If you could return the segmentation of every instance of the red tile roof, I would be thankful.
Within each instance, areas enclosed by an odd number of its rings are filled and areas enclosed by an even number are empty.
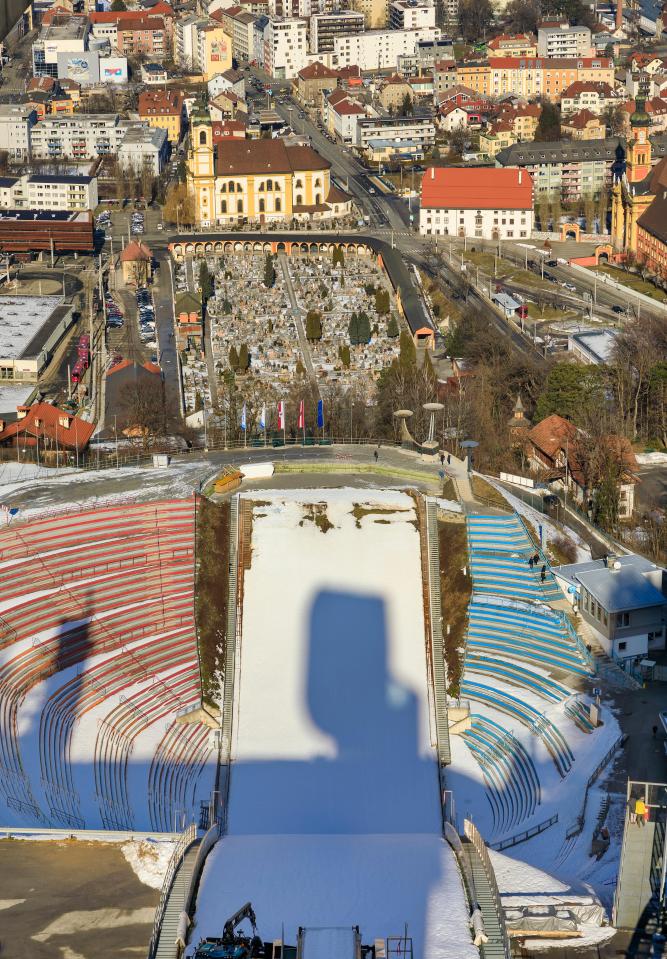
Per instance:
[[[577,429],[573,423],[556,414],[552,414],[535,425],[527,434],[527,439],[550,459],[555,460],[560,450],[564,450],[577,436]]]
[[[598,116],[587,109],[583,109],[567,120],[562,122],[565,127],[571,127],[575,129],[583,129],[591,123],[601,124],[602,122]]]
[[[337,71],[329,68],[321,62],[317,61],[300,70],[297,77],[302,80],[328,79],[337,80],[339,75]]]
[[[182,93],[176,91],[163,89],[165,90],[156,90],[144,91],[139,95],[138,102],[138,112],[140,117],[164,115],[177,116],[181,115],[183,111],[183,97]]]
[[[566,98],[577,96],[583,92],[596,92],[602,97],[606,99],[614,97],[614,92],[611,86],[605,82],[601,81],[576,81],[571,84],[562,92],[561,97]]]
[[[485,209],[520,209],[533,210],[533,181],[529,173],[515,168],[453,168],[428,168],[422,178],[421,208]]]
[[[83,449],[87,446],[96,424],[87,422],[47,403],[39,403],[32,406],[25,417],[9,424],[0,434],[0,443],[10,441],[18,436],[49,441],[55,446]]]
[[[148,246],[141,242],[137,241],[132,241],[120,252],[120,258],[121,262],[130,262],[152,260],[152,254]]]

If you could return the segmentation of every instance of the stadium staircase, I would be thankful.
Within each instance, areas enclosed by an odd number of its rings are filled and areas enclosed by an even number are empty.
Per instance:
[[[510,943],[505,923],[503,909],[492,865],[483,839],[472,822],[465,820],[462,841],[462,855],[464,859],[463,875],[465,884],[471,887],[467,890],[470,903],[479,905],[488,942],[479,946],[482,959],[510,959]]]
[[[179,926],[191,885],[194,870],[198,857],[198,852],[201,840],[197,835],[195,826],[190,826],[183,834],[172,856],[156,914],[154,928],[147,959],[178,959],[181,949],[178,944]]]

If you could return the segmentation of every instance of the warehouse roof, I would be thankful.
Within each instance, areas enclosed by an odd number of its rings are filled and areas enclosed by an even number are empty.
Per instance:
[[[427,169],[422,178],[422,193],[421,204],[422,208],[471,209],[520,209],[533,210],[533,184],[531,176],[525,171],[514,169],[482,168],[436,168],[432,167]]]

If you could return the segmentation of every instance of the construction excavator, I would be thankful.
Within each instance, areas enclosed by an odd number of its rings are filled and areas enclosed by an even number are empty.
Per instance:
[[[251,903],[249,901],[224,923],[222,938],[208,938],[201,940],[192,959],[264,959],[265,955],[264,943],[257,934],[256,927],[256,917]],[[252,928],[252,934],[248,935],[237,930],[244,920],[248,920]]]

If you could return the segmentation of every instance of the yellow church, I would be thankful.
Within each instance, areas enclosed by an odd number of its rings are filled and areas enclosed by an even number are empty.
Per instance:
[[[212,122],[207,111],[199,108],[193,111],[190,120],[190,141],[187,160],[188,185],[194,197],[196,222],[204,227],[250,221],[322,220],[345,216],[351,212],[351,198],[331,184],[330,163],[309,146],[287,146],[283,139],[266,139],[254,140],[230,138],[224,142],[214,143]]]
[[[637,98],[635,111],[630,118],[631,138],[626,150],[619,144],[613,169],[611,242],[615,251],[637,255],[639,235],[641,231],[638,221],[656,197],[656,185],[661,178],[665,158],[652,170],[652,146],[649,137],[650,118],[644,108],[644,99]]]

